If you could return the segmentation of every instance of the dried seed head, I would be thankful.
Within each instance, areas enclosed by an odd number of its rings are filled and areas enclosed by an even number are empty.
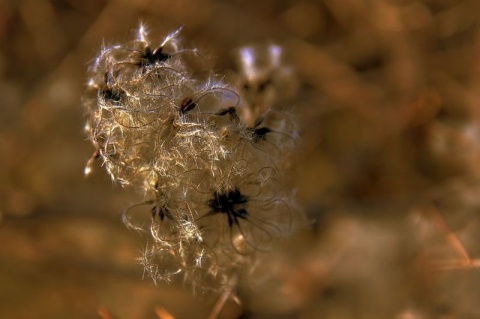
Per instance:
[[[237,59],[237,64],[239,71],[236,82],[237,86],[241,89],[242,96],[245,100],[247,105],[246,115],[248,124],[252,125],[257,118],[268,111],[276,108],[285,106],[296,95],[298,88],[298,82],[292,68],[283,63],[283,52],[281,47],[277,45],[267,45],[269,46],[243,47],[238,50]]]
[[[158,47],[152,46],[144,26],[140,25],[136,40],[127,44],[103,48],[90,69],[90,78],[84,101],[88,114],[87,132],[97,151],[87,165],[86,172],[90,172],[93,159],[100,158],[113,181],[125,186],[131,186],[144,193],[145,201],[126,210],[123,219],[130,228],[151,233],[151,240],[140,260],[152,280],[167,279],[182,271],[190,281],[204,288],[227,286],[232,278],[242,272],[251,272],[256,254],[270,250],[273,240],[290,232],[295,219],[302,218],[288,195],[283,182],[281,159],[292,147],[296,132],[294,126],[278,112],[267,113],[251,127],[237,116],[237,108],[243,103],[235,88],[223,82],[206,67],[205,59],[200,56],[196,49],[184,48],[178,37],[179,29],[168,35]],[[270,58],[266,74],[276,74],[276,68],[281,68],[279,47],[271,47]],[[260,65],[252,59],[250,66],[246,58],[244,73],[250,84],[258,80]],[[150,216],[149,227],[139,221],[138,213]]]

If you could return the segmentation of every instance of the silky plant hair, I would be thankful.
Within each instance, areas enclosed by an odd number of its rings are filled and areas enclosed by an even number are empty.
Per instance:
[[[294,203],[291,190],[287,189],[284,174],[289,156],[294,150],[298,137],[297,129],[291,114],[275,106],[279,100],[272,97],[285,91],[289,75],[294,88],[293,72],[281,63],[281,47],[272,45],[262,48],[243,48],[239,50],[239,71],[231,84],[224,81],[225,77],[214,73],[207,59],[196,49],[184,45],[180,39],[181,27],[157,43],[150,38],[144,25],[140,25],[135,39],[128,43],[103,47],[89,69],[89,80],[83,102],[88,116],[86,131],[96,150],[85,168],[86,175],[91,172],[95,159],[99,160],[115,183],[134,188],[144,196],[144,200],[126,209],[122,217],[128,227],[151,234],[139,259],[147,275],[156,282],[160,280],[169,281],[179,273],[194,287],[217,290],[247,280],[255,270],[259,255],[271,253],[277,240],[290,234],[303,224],[303,214]],[[257,55],[264,55],[265,64],[258,63]],[[148,222],[141,222],[143,216],[147,216]]]

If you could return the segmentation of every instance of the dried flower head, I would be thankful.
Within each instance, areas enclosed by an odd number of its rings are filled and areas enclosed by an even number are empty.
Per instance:
[[[298,82],[291,67],[283,63],[283,51],[280,46],[271,44],[267,46],[263,45],[242,47],[238,50],[237,59],[238,75],[236,84],[240,88],[242,96],[245,100],[248,106],[245,111],[248,124],[253,124],[261,115],[272,109],[280,106],[284,106],[296,95],[298,88]]]
[[[150,232],[151,239],[139,262],[144,265],[146,274],[154,280],[168,280],[174,275],[183,272],[191,283],[203,289],[224,287],[244,273],[250,272],[254,267],[256,254],[268,251],[276,238],[289,234],[303,217],[293,203],[282,177],[282,159],[292,148],[296,139],[296,128],[290,118],[282,117],[284,113],[272,111],[262,115],[253,126],[248,126],[237,113],[237,108],[244,104],[236,88],[224,82],[212,72],[206,61],[195,49],[183,47],[178,35],[181,29],[172,32],[157,46],[152,46],[144,26],[140,25],[136,39],[130,43],[103,48],[90,69],[90,77],[84,103],[88,113],[87,131],[96,150],[85,171],[90,172],[93,159],[100,158],[113,181],[125,186],[132,186],[145,195],[145,201],[126,210],[123,221],[134,229]],[[150,214],[151,221],[149,226],[137,224],[135,216],[138,212]],[[269,65],[270,73],[275,72],[276,62]]]

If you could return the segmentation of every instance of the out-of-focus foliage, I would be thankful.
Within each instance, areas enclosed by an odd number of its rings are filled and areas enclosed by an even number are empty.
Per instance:
[[[480,269],[476,268],[475,258],[480,256],[479,189],[480,175],[478,102],[480,70],[477,66],[480,4],[477,0],[382,1],[378,0],[267,1],[199,1],[129,0],[117,1],[5,0],[0,3],[0,259],[0,318],[96,318],[99,307],[107,307],[117,318],[155,318],[155,308],[163,307],[177,317],[207,317],[216,297],[192,297],[189,289],[182,289],[181,283],[154,287],[147,281],[141,281],[142,267],[133,263],[142,247],[120,222],[121,209],[140,200],[136,196],[111,185],[108,176],[99,172],[84,180],[83,169],[91,148],[82,132],[84,120],[80,97],[84,89],[86,68],[105,38],[123,41],[141,21],[164,34],[184,24],[185,37],[214,55],[219,73],[234,68],[235,49],[249,44],[280,43],[300,79],[300,99],[285,101],[285,106],[299,117],[303,145],[291,162],[289,179],[312,223],[312,229],[285,243],[283,253],[268,257],[261,270],[270,274],[270,280],[239,294],[241,305],[230,299],[221,312],[221,318],[249,317],[348,318],[479,318]]]

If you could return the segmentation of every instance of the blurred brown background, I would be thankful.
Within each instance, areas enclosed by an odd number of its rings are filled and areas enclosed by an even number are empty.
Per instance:
[[[303,141],[292,167],[291,182],[297,189],[299,202],[312,220],[313,233],[302,237],[296,255],[287,251],[278,261],[286,268],[277,272],[279,292],[267,291],[263,306],[253,303],[240,306],[230,301],[221,314],[222,318],[472,318],[480,318],[480,269],[463,269],[460,251],[447,239],[448,229],[453,230],[472,259],[480,255],[478,210],[480,206],[480,122],[478,105],[480,90],[480,34],[479,23],[480,3],[476,0],[300,0],[296,1],[132,0],[0,0],[0,318],[100,318],[99,309],[107,308],[114,318],[156,318],[155,309],[162,306],[178,318],[207,318],[216,297],[194,296],[179,284],[155,286],[142,278],[142,268],[134,263],[143,246],[143,239],[125,228],[120,219],[122,210],[140,199],[130,190],[118,189],[98,165],[93,175],[85,180],[82,169],[93,151],[83,132],[84,114],[80,103],[87,67],[104,41],[108,44],[130,39],[140,20],[146,23],[159,40],[167,33],[183,25],[182,37],[212,55],[220,72],[234,68],[233,51],[239,45],[274,42],[284,46],[288,62],[296,68],[302,88],[292,109],[298,115]],[[452,261],[453,269],[430,274],[422,261],[435,262]]]

